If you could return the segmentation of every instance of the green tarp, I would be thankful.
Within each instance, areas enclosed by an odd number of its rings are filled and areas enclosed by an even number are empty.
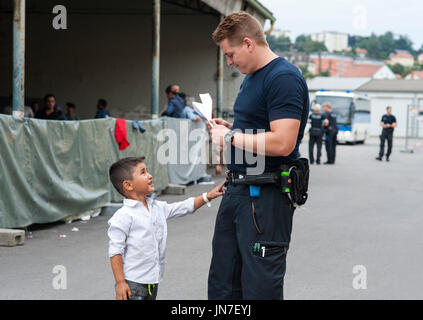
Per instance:
[[[103,206],[111,202],[119,202],[123,199],[113,188],[109,181],[108,172],[110,165],[118,159],[130,156],[145,156],[148,169],[154,178],[156,190],[163,190],[169,184],[167,166],[156,162],[156,153],[162,142],[158,142],[156,138],[159,131],[166,127],[165,119],[140,121],[147,130],[144,134],[132,128],[132,120],[126,123],[127,135],[130,146],[121,152],[114,137],[115,125],[115,118],[77,121],[56,121],[24,118],[20,119],[0,114],[0,228],[20,228],[36,223],[45,223],[57,221],[65,217]]]

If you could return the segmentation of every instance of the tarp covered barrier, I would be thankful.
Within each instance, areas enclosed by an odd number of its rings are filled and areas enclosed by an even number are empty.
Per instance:
[[[157,141],[157,135],[165,126],[164,119],[140,121],[147,131],[143,133],[132,128],[132,121],[126,121],[127,135],[130,146],[121,152],[114,137],[115,122],[113,118],[77,121],[58,121],[34,119],[20,119],[0,114],[0,228],[16,228],[23,227],[36,223],[45,223],[57,221],[65,217],[103,206],[111,202],[119,202],[123,199],[114,189],[109,181],[108,170],[111,164],[121,158],[132,156],[145,156],[148,169],[154,178],[156,190],[164,190],[169,183],[167,165],[156,162],[156,154],[162,142]]]
[[[168,134],[169,139],[176,139],[176,142],[169,144],[170,151],[174,157],[173,159],[178,161],[169,161],[168,168],[169,182],[172,184],[184,185],[199,179],[207,175],[206,166],[208,159],[206,147],[207,148],[208,136],[205,123],[203,121],[197,122],[191,120],[185,119],[166,118],[167,122],[167,128],[177,134],[174,136]],[[174,150],[171,149],[175,146]]]

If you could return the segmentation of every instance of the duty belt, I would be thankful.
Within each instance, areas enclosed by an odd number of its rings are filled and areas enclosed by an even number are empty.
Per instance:
[[[277,184],[281,184],[281,171],[274,172],[266,172],[260,175],[248,175],[232,171],[226,171],[227,180],[226,178],[228,184],[239,185],[256,185]],[[289,172],[289,166],[283,166],[282,171]]]
[[[229,184],[236,185],[250,185],[250,196],[257,197],[260,195],[260,186],[270,184],[274,184],[280,187],[282,193],[286,194],[289,198],[294,206],[300,206],[304,204],[308,197],[309,167],[308,159],[300,158],[291,165],[282,164],[277,172],[267,172],[260,175],[248,175],[232,171],[227,171],[226,176],[227,174],[225,186]]]

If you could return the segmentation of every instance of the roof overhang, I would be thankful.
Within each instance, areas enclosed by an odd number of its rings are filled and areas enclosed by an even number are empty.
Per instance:
[[[266,7],[256,0],[200,0],[212,8],[220,12],[224,17],[232,13],[247,9],[245,6],[251,10],[252,8],[255,13],[255,16],[261,20],[270,20],[271,24],[275,23],[276,18],[274,17],[272,12],[267,9]]]

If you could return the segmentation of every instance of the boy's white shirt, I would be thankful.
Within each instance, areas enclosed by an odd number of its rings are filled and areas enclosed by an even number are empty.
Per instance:
[[[194,196],[183,201],[169,204],[164,201],[159,201],[148,198],[146,200],[149,208],[149,212],[142,203],[138,201],[130,199],[124,199],[122,208],[117,211],[108,222],[109,226],[108,232],[109,240],[109,257],[119,254],[122,254],[123,270],[125,279],[139,283],[147,284],[160,283],[163,277],[165,266],[165,256],[167,233],[167,224],[166,220],[175,217],[179,217],[194,212]]]

